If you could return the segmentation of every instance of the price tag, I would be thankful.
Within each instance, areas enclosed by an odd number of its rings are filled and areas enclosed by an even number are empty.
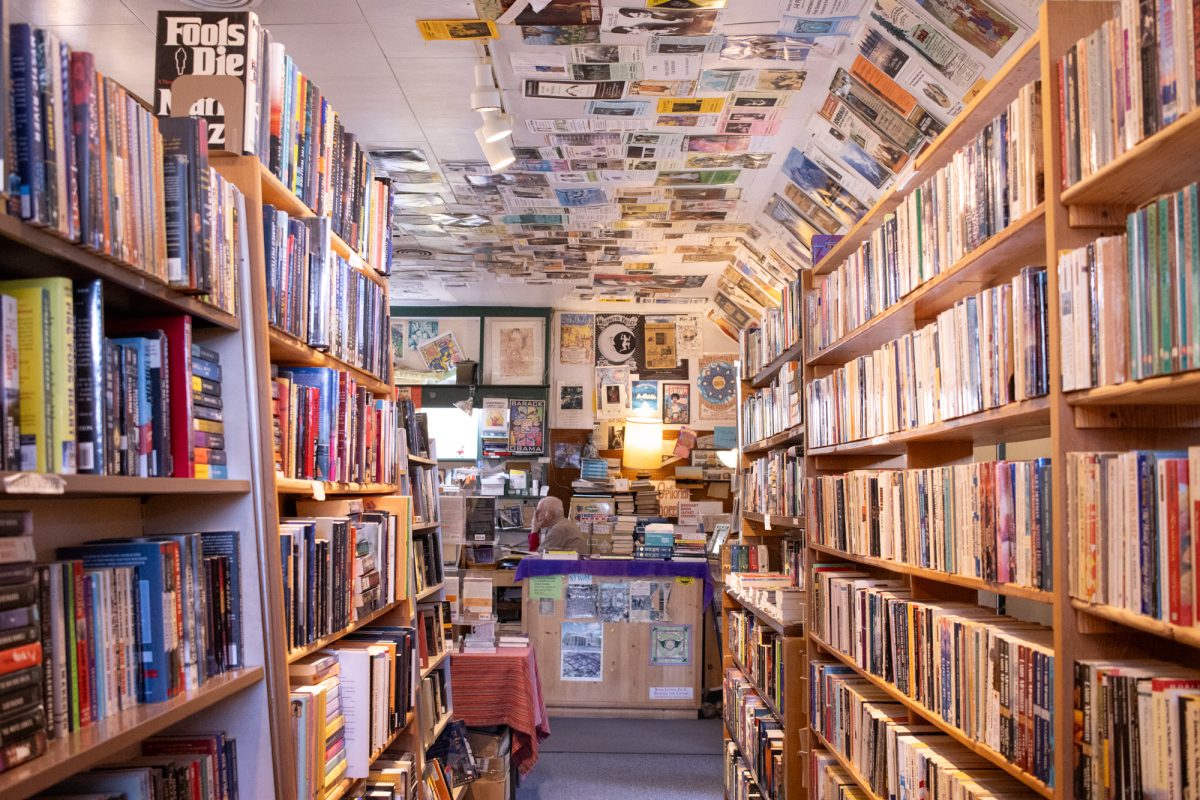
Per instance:
[[[30,473],[26,472],[7,476],[4,480],[4,492],[14,494],[61,495],[65,493],[66,482],[64,478],[58,475],[42,473]]]
[[[772,530],[772,524],[770,515],[764,515],[763,518],[765,530],[770,531]]]
[[[324,482],[319,481],[312,481],[312,496],[315,501],[323,501],[326,499]]]

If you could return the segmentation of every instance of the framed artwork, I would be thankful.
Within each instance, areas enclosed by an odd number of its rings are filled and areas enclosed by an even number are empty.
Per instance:
[[[491,385],[540,385],[544,383],[545,373],[545,344],[546,322],[545,318],[521,318],[487,317],[485,321],[485,361],[484,382]]]
[[[687,425],[690,421],[690,383],[663,383],[661,406],[663,423],[671,425]]]

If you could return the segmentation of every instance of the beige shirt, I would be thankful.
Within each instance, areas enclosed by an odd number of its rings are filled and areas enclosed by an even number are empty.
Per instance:
[[[571,550],[582,555],[587,555],[588,549],[586,538],[577,525],[570,519],[562,518],[549,528],[543,531],[540,547],[541,552],[549,550]]]

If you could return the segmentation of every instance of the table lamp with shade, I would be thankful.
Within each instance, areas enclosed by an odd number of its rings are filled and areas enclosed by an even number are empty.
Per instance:
[[[626,419],[622,457],[622,466],[629,469],[642,470],[659,469],[662,465],[662,439],[663,429],[661,423],[650,419],[641,419],[633,417]]]

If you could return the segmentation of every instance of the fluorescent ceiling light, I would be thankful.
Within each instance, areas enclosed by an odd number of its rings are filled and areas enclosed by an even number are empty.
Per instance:
[[[493,110],[498,112],[501,107],[500,92],[496,87],[490,63],[475,65],[475,86],[470,95],[471,109],[477,111]]]
[[[514,162],[515,158],[511,148],[505,140],[489,141],[486,137],[484,128],[475,130],[475,136],[492,171],[497,172],[506,168]]]
[[[483,125],[481,129],[485,138],[489,142],[499,141],[511,135],[513,131],[512,120],[511,116],[500,111],[488,109],[482,112],[483,120]]]

